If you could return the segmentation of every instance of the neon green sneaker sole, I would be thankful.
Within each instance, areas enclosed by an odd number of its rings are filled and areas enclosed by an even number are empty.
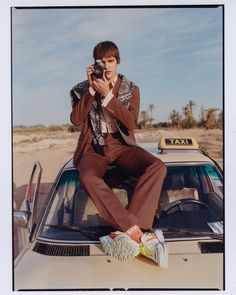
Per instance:
[[[156,262],[162,268],[166,269],[168,266],[168,247],[164,240],[164,237],[162,231],[158,230],[154,232],[157,238],[153,238],[152,234],[150,233],[146,233],[142,236],[141,241],[142,241],[140,245],[140,253],[144,256]]]

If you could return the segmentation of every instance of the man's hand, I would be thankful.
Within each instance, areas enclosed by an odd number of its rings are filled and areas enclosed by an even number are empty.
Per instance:
[[[86,72],[90,87],[94,87],[92,85],[92,79],[93,69],[93,65],[89,65],[86,69]]]
[[[104,73],[103,78],[104,79],[97,79],[96,77],[92,76],[93,72],[93,65],[89,65],[86,70],[86,72],[90,87],[90,93],[97,92],[104,97],[106,97],[108,93],[109,93],[111,88],[110,87],[110,83],[107,79]]]
[[[104,74],[103,79],[98,79],[94,77],[93,76],[92,82],[92,86],[94,90],[104,97],[106,97],[110,91],[111,90],[110,85],[110,83],[105,76]]]

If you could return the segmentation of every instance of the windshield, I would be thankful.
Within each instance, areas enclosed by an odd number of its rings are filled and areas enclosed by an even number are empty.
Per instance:
[[[163,185],[153,227],[158,227],[164,229],[183,229],[192,230],[201,232],[212,231],[212,225],[223,220],[223,189],[222,176],[216,168],[211,164],[173,165],[167,167],[168,172]],[[40,237],[56,240],[71,241],[98,241],[100,236],[108,234],[114,229],[102,219],[93,203],[85,191],[81,188],[79,180],[79,173],[74,169],[63,171],[56,186],[49,205],[41,228]],[[104,179],[120,200],[123,206],[127,206],[134,190],[137,180],[116,167],[109,167]]]

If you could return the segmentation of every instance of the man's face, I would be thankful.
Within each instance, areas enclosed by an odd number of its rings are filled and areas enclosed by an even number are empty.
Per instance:
[[[106,57],[102,58],[102,60],[104,67],[105,74],[106,78],[110,81],[111,80],[116,76],[117,72],[117,68],[118,64],[116,58],[112,56],[110,57]]]

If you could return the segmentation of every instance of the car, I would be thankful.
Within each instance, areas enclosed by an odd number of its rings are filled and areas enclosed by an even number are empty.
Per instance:
[[[167,269],[160,268],[158,264],[141,255],[128,262],[122,262],[103,253],[99,238],[115,230],[101,218],[94,204],[80,185],[79,174],[70,159],[59,172],[39,216],[37,212],[38,194],[42,172],[42,168],[39,162],[35,162],[28,186],[25,199],[20,210],[14,212],[14,224],[18,231],[18,239],[21,253],[16,257],[14,264],[14,290],[20,291],[41,290],[172,290],[185,290],[195,289],[208,290],[224,290],[224,203],[223,172],[220,166],[201,149],[194,138],[172,138],[162,137],[158,145],[154,143],[146,143],[141,146],[162,160],[167,165],[167,174],[163,184],[159,204],[153,204],[157,209],[152,229],[162,229],[168,248],[169,265]],[[103,179],[113,190],[124,206],[128,204],[131,198],[137,179],[120,168],[115,166],[109,166]]]

